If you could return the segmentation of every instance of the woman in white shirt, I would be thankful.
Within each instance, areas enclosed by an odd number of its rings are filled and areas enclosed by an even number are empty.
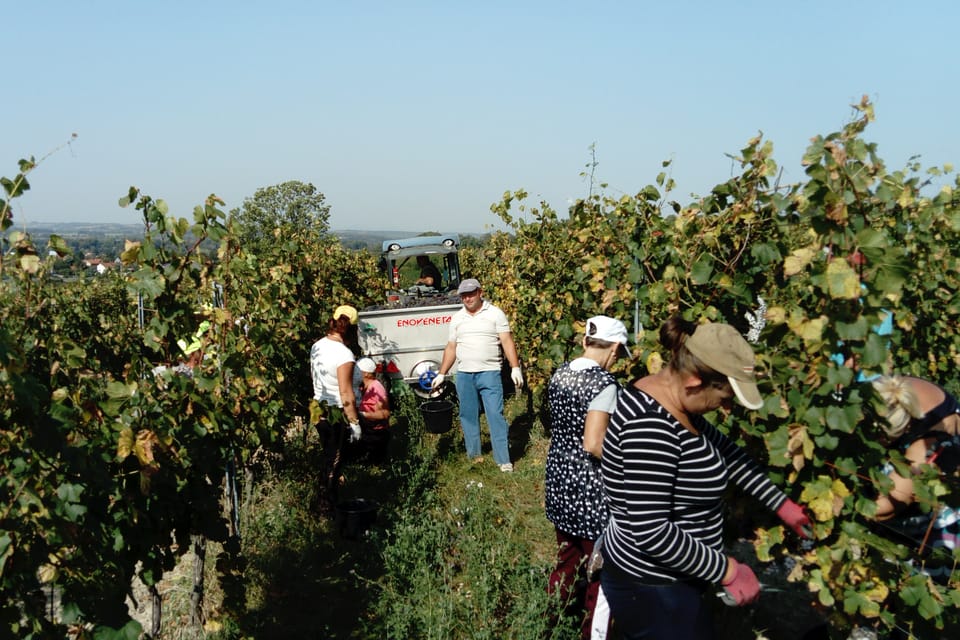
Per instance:
[[[320,511],[329,516],[336,501],[339,482],[339,469],[344,438],[348,436],[351,441],[358,440],[360,436],[359,414],[353,382],[357,343],[357,330],[358,312],[353,306],[341,305],[335,310],[329,323],[326,335],[312,345],[310,353],[310,366],[313,385],[313,398],[319,405],[319,414],[314,420],[320,439],[323,452],[319,504]]]

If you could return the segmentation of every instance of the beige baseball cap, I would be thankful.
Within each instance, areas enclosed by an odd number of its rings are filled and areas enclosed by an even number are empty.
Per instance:
[[[753,350],[740,333],[730,325],[719,323],[700,324],[695,331],[684,343],[688,351],[710,368],[727,377],[738,400],[745,407],[755,410],[763,407],[763,399],[756,384],[754,369],[755,357]]]

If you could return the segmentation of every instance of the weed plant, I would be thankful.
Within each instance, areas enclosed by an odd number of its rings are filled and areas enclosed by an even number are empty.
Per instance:
[[[489,459],[477,464],[466,460],[459,444],[459,430],[438,436],[422,433],[420,415],[411,415],[412,430],[426,453],[419,458],[424,467],[412,471],[412,477],[432,477],[433,492],[413,492],[418,497],[407,501],[398,517],[383,553],[383,575],[377,586],[381,594],[374,606],[375,613],[364,631],[364,637],[444,639],[562,639],[578,637],[577,623],[562,616],[560,603],[546,594],[547,578],[553,562],[553,531],[543,516],[542,491],[545,444],[540,431],[532,440],[522,397],[509,402],[512,456],[517,462],[517,472],[503,475]]]

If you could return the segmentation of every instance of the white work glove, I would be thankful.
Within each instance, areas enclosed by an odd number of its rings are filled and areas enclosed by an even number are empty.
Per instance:
[[[433,379],[431,385],[431,389],[435,390],[439,389],[442,384],[444,383],[445,379],[445,375],[441,373],[437,373]]]
[[[518,390],[523,387],[524,382],[520,367],[518,366],[511,369],[511,379]]]
[[[359,423],[350,423],[349,426],[351,432],[349,436],[349,443],[357,442],[361,439],[361,435],[362,431]]]

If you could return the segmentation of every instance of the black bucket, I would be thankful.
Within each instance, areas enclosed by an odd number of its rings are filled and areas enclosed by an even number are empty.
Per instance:
[[[431,433],[439,434],[448,432],[452,426],[454,404],[447,400],[435,400],[425,402],[420,405],[420,409],[423,416],[426,430]]]
[[[336,524],[341,536],[350,539],[356,539],[364,535],[375,522],[377,517],[378,505],[376,501],[359,498],[338,503],[336,507]]]

